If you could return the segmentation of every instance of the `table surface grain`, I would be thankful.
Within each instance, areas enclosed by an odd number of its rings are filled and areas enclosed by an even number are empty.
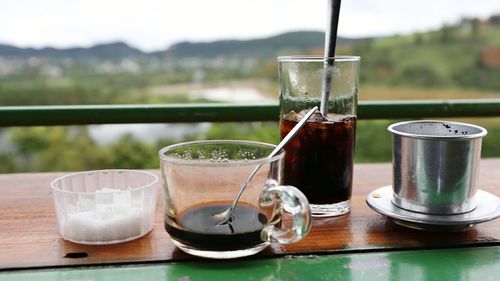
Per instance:
[[[52,179],[67,173],[22,173],[0,175],[0,270],[12,269],[88,265],[119,264],[198,259],[182,252],[175,247],[163,227],[162,200],[158,200],[157,213],[153,230],[142,238],[121,244],[98,246],[81,245],[63,240],[59,234],[49,184]],[[373,190],[392,183],[392,166],[388,163],[380,164],[355,164],[351,214],[339,218],[315,219],[310,234],[300,242],[290,245],[272,245],[254,258],[293,254],[350,253],[418,249],[448,248],[476,246],[500,245],[500,226],[499,219],[479,224],[467,231],[450,233],[426,232],[404,228],[393,223],[385,217],[371,210],[365,203],[366,195]],[[500,196],[500,158],[481,159],[480,176],[479,181],[481,189]],[[158,185],[158,193],[162,190]]]

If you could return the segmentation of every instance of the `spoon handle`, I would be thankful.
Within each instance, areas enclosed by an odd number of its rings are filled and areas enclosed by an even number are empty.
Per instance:
[[[304,116],[292,129],[283,139],[276,147],[267,157],[268,160],[273,157],[293,138],[307,121],[311,115],[315,113],[319,109],[316,105],[304,115]],[[230,210],[231,214],[236,205],[244,190],[250,181],[265,162],[260,164],[256,167],[245,181],[241,186],[239,191],[232,203]]]

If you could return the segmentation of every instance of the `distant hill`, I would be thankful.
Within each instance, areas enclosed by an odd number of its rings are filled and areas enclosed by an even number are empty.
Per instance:
[[[500,15],[492,17],[486,21],[482,21],[471,19],[465,19],[453,25],[444,25],[437,30],[400,36],[387,37],[380,40],[364,40],[348,46],[342,46],[338,52],[360,55],[362,59],[362,69],[360,79],[362,83],[377,84],[396,86],[405,86],[434,88],[443,87],[471,88],[495,91],[500,91]]]
[[[115,43],[101,44],[88,48],[83,48],[79,47],[75,48],[69,48],[59,49],[50,47],[37,49],[33,48],[20,48],[12,46],[0,44],[0,56],[19,57],[29,57],[33,56],[51,58],[64,58],[83,59],[93,57],[91,58],[104,59],[120,59],[126,57],[134,57],[143,56],[146,54],[122,42],[113,42]]]
[[[245,57],[270,58],[288,51],[304,52],[313,49],[323,48],[324,42],[324,33],[320,32],[302,31],[300,32],[292,32],[266,38],[250,40],[228,40],[209,42],[183,42],[173,45],[166,50],[148,53],[143,52],[122,42],[117,42],[105,44],[101,44],[88,48],[42,48],[38,49],[34,48],[22,48],[0,44],[0,57],[16,57],[25,58],[33,56],[51,58],[55,59],[64,58],[82,59],[91,58],[116,60],[126,58],[151,57],[185,58],[188,57],[192,58],[201,57],[208,58],[220,56],[233,57]],[[348,43],[354,41],[353,39],[339,38],[338,44]]]
[[[292,32],[261,39],[249,40],[230,40],[210,42],[195,43],[189,42],[181,42],[170,47],[164,54],[168,57],[174,57],[178,58],[187,57],[211,57],[218,56],[241,57],[247,57],[270,58],[288,51],[297,52],[303,52],[324,47],[324,32],[301,31],[303,32]],[[354,41],[353,39],[339,38],[337,44],[342,44]]]

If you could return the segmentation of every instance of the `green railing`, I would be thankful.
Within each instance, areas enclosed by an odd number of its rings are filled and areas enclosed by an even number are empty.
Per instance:
[[[142,123],[209,122],[262,121],[276,121],[278,114],[278,106],[274,104],[217,104],[189,104],[135,105],[89,105],[67,106],[8,106],[0,107],[0,126],[27,126],[44,125],[48,126],[57,125]],[[476,100],[447,100],[363,101],[359,103],[358,114],[359,119],[399,119],[422,118],[463,117],[489,117],[500,116],[500,99],[480,99]]]

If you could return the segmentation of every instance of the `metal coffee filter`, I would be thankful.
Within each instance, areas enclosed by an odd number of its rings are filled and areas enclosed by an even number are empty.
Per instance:
[[[411,211],[430,214],[457,214],[469,212],[477,206],[474,197],[478,188],[477,183],[482,139],[487,133],[486,129],[475,125],[456,122],[424,120],[425,121],[412,121],[393,124],[387,128],[393,135],[393,183],[394,195],[393,202],[396,206]]]

